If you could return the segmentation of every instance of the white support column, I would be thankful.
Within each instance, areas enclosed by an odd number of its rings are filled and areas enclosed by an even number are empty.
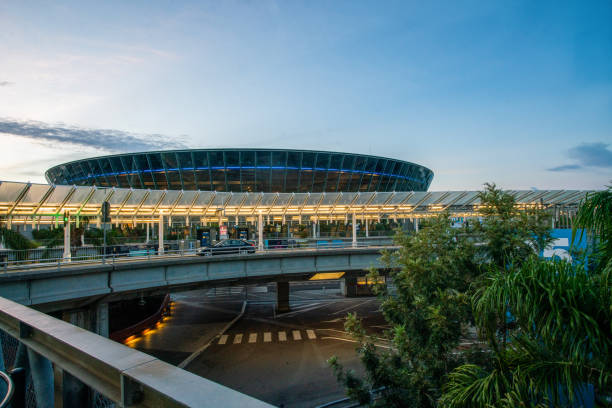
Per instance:
[[[161,254],[160,255],[164,253],[164,223],[163,214],[160,214],[159,218],[158,233],[158,254]]]
[[[414,221],[415,227],[415,231],[418,232],[419,230],[419,218],[415,218],[415,223]]]
[[[352,245],[353,247],[357,247],[357,232],[356,225],[357,227],[356,218],[356,214],[354,211],[352,214]]]
[[[264,247],[263,236],[263,216],[261,212],[259,212],[258,219],[258,226],[257,224],[258,230],[258,249],[259,251],[263,251]]]
[[[146,239],[145,243],[148,243],[150,239],[150,224],[148,221],[146,224]]]
[[[71,257],[70,236],[70,216],[68,216],[68,220],[65,224],[64,229],[64,251],[63,255],[64,261],[70,261]]]
[[[364,215],[365,229],[366,237],[369,237],[369,224],[368,220]]]
[[[317,221],[316,217],[314,217],[312,222],[313,230],[313,238],[317,238]]]

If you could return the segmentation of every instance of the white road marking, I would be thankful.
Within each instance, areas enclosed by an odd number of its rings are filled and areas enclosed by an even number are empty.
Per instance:
[[[375,300],[376,299],[370,299],[372,300],[365,301],[348,307],[331,314],[336,315],[342,313],[349,310],[360,306],[371,302]]]
[[[286,332],[284,331],[279,331],[278,334],[279,341],[286,341],[287,339]]]
[[[312,340],[312,339],[316,339],[316,335],[314,331],[309,329],[307,330],[306,330],[308,338]]]
[[[296,340],[300,340],[302,339],[301,334],[299,330],[293,330],[293,339]]]
[[[234,338],[233,344],[240,344],[242,342],[243,334],[236,334]]]
[[[249,336],[248,342],[251,343],[256,343],[257,339],[257,333],[250,333]]]
[[[222,345],[226,344],[227,341],[229,336],[227,335],[222,335],[219,340],[218,344]]]
[[[263,341],[266,342],[271,342],[271,332],[265,332],[263,337]]]
[[[356,343],[359,341],[347,339],[335,337],[323,337],[320,339],[331,339],[348,342],[355,343]],[[392,347],[375,343],[374,342],[374,346],[382,348],[391,349],[391,348]]]

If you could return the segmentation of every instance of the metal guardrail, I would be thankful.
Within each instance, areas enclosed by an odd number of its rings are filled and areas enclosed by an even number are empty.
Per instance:
[[[196,256],[198,249],[190,249],[167,250],[160,254],[155,251],[143,249],[126,253],[100,254],[94,254],[83,256],[76,256],[69,258],[58,257],[50,258],[41,258],[33,260],[24,260],[4,261],[0,262],[1,271],[5,273],[27,269],[44,268],[54,267],[59,270],[63,267],[79,264],[112,264],[123,262],[150,260],[188,256]],[[358,241],[354,246],[351,240],[331,240],[327,238],[318,240],[313,242],[302,242],[296,241],[296,244],[279,245],[261,250],[256,250],[255,254],[268,253],[282,251],[304,251],[328,249],[380,247],[393,245],[390,238],[390,244],[382,244],[378,240],[371,242]],[[253,253],[251,248],[250,250],[237,250],[237,255],[246,256]],[[99,248],[102,253],[102,247],[89,247],[92,248]]]
[[[136,406],[141,407],[245,407],[272,407],[268,404],[173,366],[141,352],[4,298],[0,298],[0,329],[20,342],[30,350],[76,378],[89,387],[115,402],[118,407]],[[42,379],[53,389],[53,370],[50,375]]]

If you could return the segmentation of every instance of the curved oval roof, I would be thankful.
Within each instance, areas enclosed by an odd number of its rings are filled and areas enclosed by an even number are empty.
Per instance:
[[[119,154],[82,159],[54,166],[46,172],[46,178],[51,184],[92,185],[104,187],[181,190],[203,190],[237,192],[311,192],[426,191],[433,180],[433,172],[424,166],[401,160],[376,156],[338,152],[288,149],[225,148],[221,149],[188,149]]]

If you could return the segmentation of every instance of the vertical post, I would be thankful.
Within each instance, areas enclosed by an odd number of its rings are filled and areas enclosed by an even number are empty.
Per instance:
[[[99,335],[108,338],[109,336],[109,312],[108,303],[99,302],[101,303],[96,304],[91,312],[95,318],[95,325],[91,328]]]
[[[261,211],[260,210],[258,217],[258,249],[259,251],[263,251],[264,247],[263,238],[263,216]]]
[[[317,238],[317,221],[316,217],[313,217],[312,221],[313,231],[313,238]]]
[[[369,222],[366,216],[364,216],[365,228],[366,237],[369,237]]]
[[[64,250],[63,257],[65,261],[70,261],[71,256],[71,252],[70,243],[71,245],[70,236],[70,217],[68,214],[68,219],[64,226]]]
[[[148,221],[146,224],[146,239],[145,243],[148,243],[150,239],[150,224]]]
[[[27,352],[29,365],[37,401],[37,407],[42,408],[53,408],[54,402],[54,374],[51,362],[47,359],[28,347]]]
[[[277,311],[281,313],[288,312],[290,311],[289,294],[289,282],[277,282]]]
[[[415,218],[415,231],[418,232],[419,230],[419,219],[417,218]]]
[[[158,254],[160,255],[164,253],[164,223],[163,214],[160,214],[159,218],[158,233]]]
[[[356,218],[356,214],[354,211],[352,214],[352,245],[353,247],[357,247],[357,239]]]

